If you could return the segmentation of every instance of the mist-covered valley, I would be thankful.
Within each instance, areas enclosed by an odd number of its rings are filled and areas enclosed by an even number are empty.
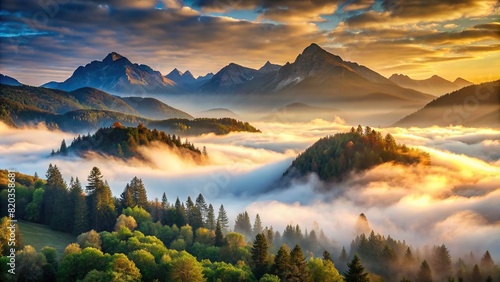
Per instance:
[[[374,231],[403,240],[416,247],[445,243],[455,258],[471,252],[479,254],[488,249],[494,258],[500,257],[499,243],[500,221],[498,210],[500,198],[500,159],[496,152],[500,152],[500,131],[495,129],[454,127],[408,128],[379,128],[384,134],[391,133],[397,141],[429,153],[431,158],[431,166],[385,163],[359,173],[352,173],[340,182],[323,182],[313,173],[302,179],[283,184],[282,175],[295,157],[322,137],[351,130],[351,126],[339,118],[335,122],[318,119],[302,123],[252,122],[263,133],[232,133],[222,136],[211,134],[189,137],[189,141],[199,147],[206,147],[210,161],[201,166],[192,160],[180,157],[165,146],[161,145],[141,148],[140,153],[143,157],[126,160],[90,153],[84,158],[73,156],[50,156],[50,150],[58,148],[62,139],[69,143],[76,135],[48,129],[42,124],[34,128],[12,129],[1,123],[0,150],[2,154],[0,166],[28,174],[44,175],[50,163],[58,166],[66,181],[71,177],[77,177],[84,183],[93,166],[99,167],[115,196],[119,195],[133,176],[142,178],[150,199],[161,198],[163,191],[172,202],[177,196],[182,200],[190,196],[194,198],[201,192],[215,207],[224,202],[232,223],[239,212],[248,211],[251,216],[260,215],[265,225],[281,231],[288,224],[297,224],[310,230],[318,223],[338,249],[349,245],[353,237],[354,224],[359,214],[364,213]]]

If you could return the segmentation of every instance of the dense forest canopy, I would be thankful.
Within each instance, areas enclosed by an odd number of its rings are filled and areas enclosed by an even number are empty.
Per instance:
[[[164,131],[160,131],[155,129],[151,130],[145,127],[142,123],[135,127],[125,127],[117,122],[112,127],[106,128],[100,128],[94,135],[80,136],[80,135],[73,140],[69,147],[63,139],[59,150],[52,155],[64,155],[73,154],[83,156],[88,152],[93,152],[122,158],[141,157],[137,151],[140,146],[148,146],[155,142],[166,145],[171,148],[178,148],[180,154],[189,153],[193,156],[200,158],[202,154],[200,150],[186,140],[182,142],[180,136],[166,134]],[[206,156],[206,150],[202,153]]]
[[[317,174],[322,180],[341,180],[349,173],[353,171],[362,171],[383,163],[390,162],[405,164],[414,164],[418,163],[427,164],[431,163],[429,154],[423,152],[397,143],[389,132],[384,138],[381,133],[372,129],[368,126],[364,129],[360,126],[356,129],[352,128],[349,133],[338,133],[332,136],[328,136],[319,140],[296,158],[290,167],[285,173],[285,175],[306,175],[313,172]]]
[[[140,178],[134,177],[127,183],[119,197],[113,197],[111,190],[99,168],[93,167],[84,185],[78,178],[71,178],[68,186],[56,165],[49,165],[45,180],[16,172],[16,188],[19,192],[16,219],[45,224],[53,229],[74,234],[74,241],[60,253],[50,245],[37,250],[22,240],[22,230],[17,229],[16,244],[16,275],[8,273],[9,252],[7,227],[9,223],[6,216],[0,220],[0,272],[1,281],[246,281],[319,281],[495,281],[500,278],[500,269],[487,250],[479,255],[470,254],[464,257],[452,258],[448,249],[441,241],[423,248],[416,248],[403,241],[371,231],[367,215],[361,214],[352,228],[356,235],[349,246],[340,246],[326,236],[319,226],[308,230],[298,225],[288,225],[282,233],[264,224],[265,220],[257,214],[252,224],[250,215],[245,211],[238,214],[232,230],[223,204],[217,209],[200,194],[183,202],[178,197],[171,203],[164,192],[161,199],[148,200],[146,187]],[[5,183],[0,184],[0,197],[3,202],[8,198]],[[0,217],[7,215],[7,208],[2,204]],[[1,170],[2,177],[9,172]]]

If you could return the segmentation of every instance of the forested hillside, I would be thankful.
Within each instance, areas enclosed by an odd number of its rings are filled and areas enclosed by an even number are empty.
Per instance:
[[[348,173],[353,172],[362,171],[386,162],[391,162],[403,164],[413,164],[417,163],[430,164],[430,157],[427,153],[398,144],[391,134],[382,137],[382,134],[368,127],[364,129],[360,126],[356,129],[352,128],[349,133],[338,133],[333,136],[328,136],[319,140],[296,158],[285,173],[284,176],[306,175],[313,172],[317,174],[322,180],[342,180]]]
[[[179,154],[189,154],[193,157],[200,159],[202,154],[200,150],[186,140],[182,142],[179,136],[166,134],[166,133],[155,129],[151,130],[147,128],[141,123],[136,127],[126,127],[117,122],[111,127],[107,128],[100,128],[97,132],[92,135],[83,136],[79,136],[72,141],[71,145],[67,146],[65,140],[61,141],[61,145],[57,152],[53,151],[51,155],[70,155],[85,156],[86,153],[90,152],[127,159],[133,157],[142,158],[138,151],[139,146],[148,146],[155,142],[166,145],[171,148],[177,148]]]
[[[95,167],[90,172],[85,185],[77,178],[71,178],[69,185],[65,183],[58,167],[51,164],[47,171],[45,180],[16,173],[16,189],[24,195],[17,208],[16,219],[45,224],[56,230],[78,235],[75,243],[69,244],[61,255],[50,245],[37,250],[22,240],[22,229],[16,237],[16,275],[7,273],[9,248],[6,230],[9,223],[7,217],[1,219],[0,243],[2,255],[0,259],[1,281],[229,281],[307,281],[362,281],[495,281],[500,278],[500,270],[487,250],[453,260],[447,247],[441,242],[419,249],[399,240],[372,231],[366,216],[362,213],[353,227],[354,238],[349,246],[339,246],[318,227],[305,231],[298,225],[288,225],[283,232],[275,231],[272,226],[265,226],[266,218],[262,218],[257,214],[252,225],[249,213],[245,211],[237,215],[234,226],[230,222],[223,204],[217,209],[200,194],[194,200],[190,197],[183,203],[178,197],[171,203],[164,192],[161,199],[148,200],[146,187],[140,178],[134,177],[127,183],[119,197],[113,197],[111,190],[99,168]],[[0,195],[2,201],[7,202],[7,191],[2,182]],[[7,215],[6,207],[2,205],[1,216]],[[3,178],[8,172],[1,170]]]
[[[154,98],[132,97],[121,98],[90,87],[81,88],[70,92],[40,87],[22,86],[12,86],[0,84],[0,120],[12,127],[32,126],[41,123],[45,123],[49,129],[58,129],[63,131],[80,133],[96,130],[103,127],[109,127],[115,122],[119,122],[125,126],[136,126],[141,123],[153,128],[166,131],[171,134],[196,135],[211,133],[222,135],[232,132],[261,132],[248,123],[229,118],[200,118],[193,120],[192,116],[178,109],[172,107]]]

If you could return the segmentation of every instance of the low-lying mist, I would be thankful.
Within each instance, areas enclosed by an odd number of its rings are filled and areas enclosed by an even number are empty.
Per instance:
[[[313,174],[300,181],[295,181],[286,187],[276,187],[279,180],[296,155],[322,137],[348,131],[352,127],[341,120],[334,122],[315,120],[307,123],[251,123],[263,133],[237,133],[221,136],[209,134],[188,139],[200,148],[207,146],[209,162],[201,166],[191,160],[179,157],[167,147],[157,146],[141,149],[141,154],[147,161],[137,159],[125,160],[90,154],[84,159],[76,157],[49,157],[50,151],[58,148],[63,138],[69,145],[74,136],[66,133],[48,130],[42,126],[35,128],[13,129],[0,123],[0,167],[14,169],[23,173],[44,175],[49,163],[57,164],[67,182],[71,176],[77,176],[85,185],[87,176],[93,166],[99,167],[117,197],[127,184],[135,175],[143,179],[151,200],[165,192],[171,203],[178,195],[181,200],[201,194],[216,207],[223,203],[233,221],[238,212],[247,210],[252,217],[259,212],[264,224],[280,231],[288,224],[292,223],[311,230],[316,221],[335,245],[348,247],[353,236],[354,224],[359,214],[364,213],[374,231],[419,246],[445,243],[454,256],[460,256],[471,251],[479,254],[488,249],[497,262],[500,258],[500,131],[495,129],[454,127],[410,128],[380,128],[383,134],[390,132],[398,142],[424,150],[431,155],[431,166],[404,166],[387,163],[354,175],[339,183],[324,183]]]

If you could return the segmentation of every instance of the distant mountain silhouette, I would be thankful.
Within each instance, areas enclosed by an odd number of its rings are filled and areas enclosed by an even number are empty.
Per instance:
[[[182,85],[191,84],[196,82],[196,80],[189,70],[183,73],[181,72],[176,68],[164,77],[172,81],[177,85]]]
[[[418,80],[412,79],[409,76],[400,74],[393,74],[389,79],[402,87],[414,89],[418,91],[431,94],[438,96],[460,89],[466,86],[472,85],[472,83],[466,80],[461,78],[457,78],[454,82],[449,81],[439,76],[435,75],[427,79],[422,80]]]
[[[241,117],[232,111],[228,109],[222,108],[213,108],[215,109],[211,109],[204,111],[196,113],[195,116],[199,118],[226,118],[241,119]]]
[[[176,118],[193,119],[194,117],[189,114],[185,112],[170,106],[154,98],[132,97],[125,97],[120,98],[130,106],[139,112],[141,116],[153,119],[165,119]]]
[[[19,81],[14,78],[1,74],[0,75],[0,84],[10,85],[13,86],[18,86],[22,85]]]
[[[442,96],[429,103],[419,110],[407,116],[393,125],[402,127],[415,126],[426,127],[435,125],[440,126],[456,125],[500,128],[500,80],[497,81],[469,86]]]
[[[269,115],[266,116],[261,120],[271,122],[308,122],[316,118],[333,121],[336,116],[340,116],[341,111],[333,108],[319,107],[312,106],[302,103],[292,103],[280,108]]]

